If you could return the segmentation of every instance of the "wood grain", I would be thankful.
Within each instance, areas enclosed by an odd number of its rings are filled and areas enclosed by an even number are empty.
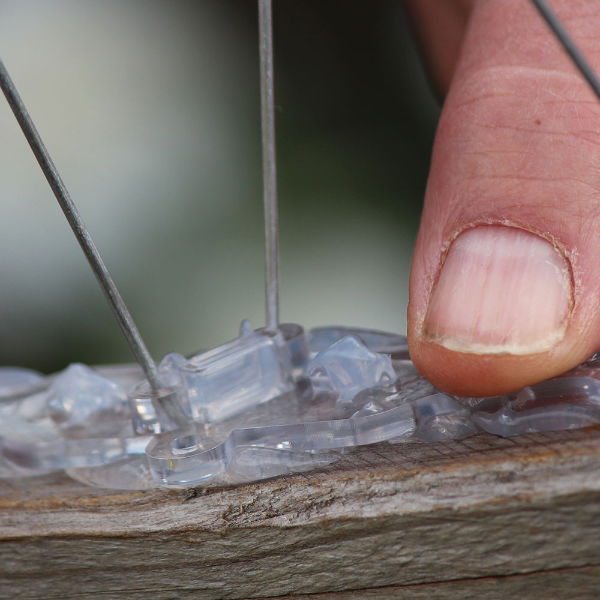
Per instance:
[[[119,492],[87,488],[61,475],[0,482],[0,598],[192,598],[196,599],[289,598],[340,599],[435,598],[543,598],[596,598],[600,583],[600,429],[587,430],[522,436],[508,440],[484,435],[458,442],[430,444],[377,444],[345,454],[340,462],[319,471],[233,488],[211,490],[189,499],[185,491]]]

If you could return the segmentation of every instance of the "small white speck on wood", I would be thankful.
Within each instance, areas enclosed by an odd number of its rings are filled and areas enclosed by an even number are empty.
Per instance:
[[[521,436],[510,440],[484,435],[457,442],[429,444],[380,444],[354,450],[337,464],[322,470],[238,487],[195,492],[181,491],[122,492],[88,488],[61,475],[0,482],[0,597],[36,599],[95,598],[209,599],[278,598],[310,600],[503,598],[537,599],[551,593],[554,599],[596,598],[600,583],[600,429]]]

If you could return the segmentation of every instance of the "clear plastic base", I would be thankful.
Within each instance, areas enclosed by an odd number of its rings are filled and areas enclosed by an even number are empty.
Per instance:
[[[600,360],[596,357],[564,375],[505,396],[490,398],[458,398],[440,392],[418,374],[409,360],[405,337],[371,330],[342,327],[317,328],[306,336],[300,325],[282,325],[279,331],[253,330],[244,322],[239,338],[212,350],[186,358],[170,354],[162,363],[160,373],[163,389],[153,394],[136,367],[91,368],[75,364],[52,378],[21,369],[0,369],[0,477],[25,477],[64,468],[71,477],[90,485],[122,489],[236,484],[312,469],[335,461],[343,449],[382,441],[427,442],[464,438],[484,431],[502,436],[582,427],[600,423]]]

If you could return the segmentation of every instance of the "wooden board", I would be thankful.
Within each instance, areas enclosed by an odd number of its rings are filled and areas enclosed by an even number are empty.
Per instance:
[[[600,428],[505,439],[484,435],[458,442],[427,444],[377,444],[345,454],[339,463],[313,473],[297,475],[234,488],[212,490],[192,496],[184,491],[119,492],[88,488],[60,475],[0,482],[0,598],[54,599],[73,598],[229,599],[282,597],[287,599],[498,598],[598,598],[600,587]]]

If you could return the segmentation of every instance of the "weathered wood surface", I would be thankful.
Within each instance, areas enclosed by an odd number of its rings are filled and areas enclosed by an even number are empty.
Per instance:
[[[399,445],[382,444],[363,448],[346,455],[340,463],[314,473],[293,476],[235,488],[213,490],[188,500],[185,491],[119,492],[87,488],[61,475],[0,483],[0,598],[153,598],[233,599],[278,597],[310,600],[493,598],[600,598],[600,429],[502,439],[487,435],[452,443]]]

